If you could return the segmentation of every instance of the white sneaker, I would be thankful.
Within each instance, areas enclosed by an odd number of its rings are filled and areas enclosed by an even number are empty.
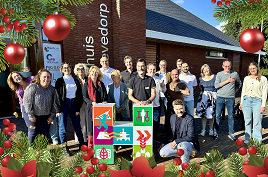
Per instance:
[[[230,134],[229,133],[228,138],[234,141],[236,141],[235,135],[234,134]]]
[[[202,130],[200,134],[201,136],[205,136],[206,130]]]
[[[244,143],[244,144],[248,144],[249,140],[245,140]]]
[[[210,130],[209,131],[209,136],[213,136],[214,131],[212,129]]]

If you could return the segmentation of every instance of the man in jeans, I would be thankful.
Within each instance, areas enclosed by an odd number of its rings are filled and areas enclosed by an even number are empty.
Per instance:
[[[216,111],[216,119],[214,131],[214,137],[217,138],[218,136],[219,127],[222,110],[224,109],[224,105],[226,105],[228,113],[228,118],[229,134],[228,136],[231,140],[235,141],[236,139],[234,135],[234,110],[235,98],[235,94],[241,87],[242,83],[237,72],[231,71],[231,62],[227,60],[225,60],[222,66],[224,70],[220,72],[216,75],[215,85],[214,85],[217,90]]]

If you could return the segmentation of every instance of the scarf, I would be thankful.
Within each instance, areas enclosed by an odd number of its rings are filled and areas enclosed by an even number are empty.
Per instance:
[[[96,93],[92,80],[90,76],[88,79],[88,86],[87,90],[88,88],[88,93],[90,100],[93,100],[91,101],[96,102]],[[92,119],[93,122],[93,105],[91,105]],[[101,86],[101,85],[100,81],[97,81],[97,83],[99,86],[100,88]]]

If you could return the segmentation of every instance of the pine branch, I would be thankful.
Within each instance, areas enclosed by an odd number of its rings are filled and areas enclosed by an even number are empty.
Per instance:
[[[217,150],[212,150],[208,152],[204,158],[204,166],[207,170],[211,170],[214,171],[215,175],[215,176],[219,176],[219,177],[223,175],[225,171],[225,167],[224,160],[221,153]]]
[[[180,170],[182,170],[181,165],[176,165],[172,162],[167,165],[167,170],[165,171],[170,171],[171,172],[176,173]]]
[[[192,162],[186,171],[184,171],[184,173],[183,177],[189,177],[198,176],[198,173],[199,175],[202,171],[201,167],[197,162],[193,162],[193,164]]]
[[[76,6],[81,5],[85,5],[89,4],[93,2],[93,0],[47,0],[48,3],[54,3],[58,2],[65,5],[69,5],[68,4]]]
[[[6,46],[7,45],[3,42],[1,41],[5,38],[0,38],[0,72],[5,71],[8,66],[9,68],[9,63],[5,60],[4,55],[4,50]]]
[[[60,176],[61,172],[62,174],[62,169],[61,164],[64,163],[65,163],[65,155],[63,150],[62,147],[61,147],[57,145],[58,146],[54,146],[50,149],[49,150],[49,155],[47,159],[47,162],[49,162],[51,167],[50,177],[55,177]]]
[[[230,153],[227,159],[228,163],[228,166],[230,170],[230,176],[235,177],[236,177],[242,174],[242,170],[243,168],[242,166],[245,160],[239,153],[232,153],[231,155]]]
[[[48,144],[48,138],[47,140],[46,136],[38,134],[35,138],[33,143],[31,145],[32,148],[35,149],[37,162],[40,162],[46,158],[43,156],[46,156],[48,152],[47,148]]]
[[[257,139],[253,138],[253,140],[251,139],[248,144],[248,148],[252,146],[255,146],[257,148],[257,152],[256,155],[262,157],[264,160],[268,155],[268,149],[267,149],[265,144]]]
[[[67,170],[62,173],[62,176],[67,177],[73,177],[74,174],[75,176],[75,170],[77,167],[81,167],[85,166],[85,161],[83,159],[83,154],[85,154],[81,151],[77,153],[76,153],[74,157],[70,160],[67,166],[68,167]]]

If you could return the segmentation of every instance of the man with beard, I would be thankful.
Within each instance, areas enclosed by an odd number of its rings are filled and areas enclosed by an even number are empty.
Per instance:
[[[128,85],[129,82],[131,78],[135,77],[137,74],[136,70],[133,66],[133,64],[132,57],[130,56],[125,56],[124,59],[124,63],[127,69],[121,72],[122,78],[122,82]]]
[[[128,94],[129,100],[130,100],[135,103],[141,105],[146,105],[152,103],[156,96],[156,91],[155,89],[156,85],[154,80],[152,77],[145,75],[146,67],[146,61],[143,59],[139,59],[137,60],[137,64],[136,66],[138,75],[130,79],[128,87],[129,91]]]

